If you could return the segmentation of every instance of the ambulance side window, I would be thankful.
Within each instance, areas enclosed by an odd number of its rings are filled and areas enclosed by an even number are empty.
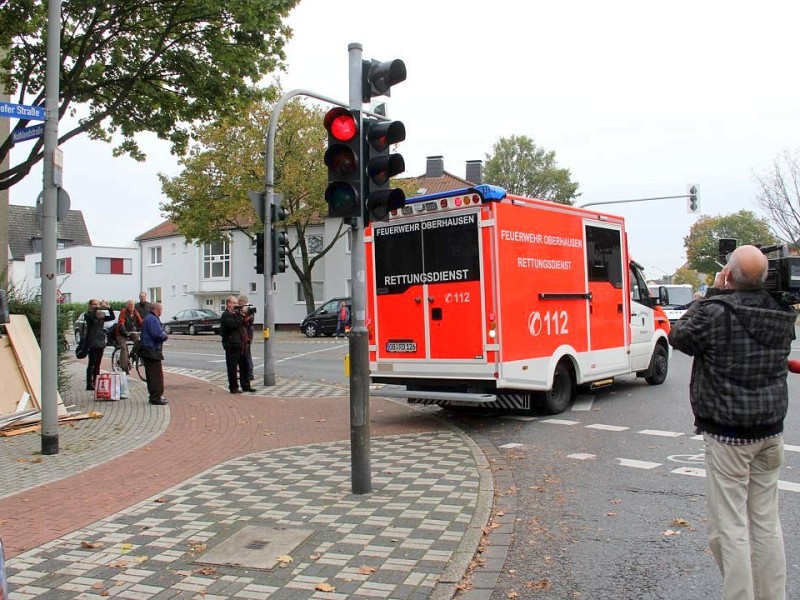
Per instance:
[[[646,284],[639,271],[631,266],[630,271],[631,294],[633,300],[648,306],[652,306],[653,302]]]
[[[586,236],[587,242],[586,246],[588,274],[589,281],[596,282],[608,282],[618,289],[623,288],[620,232],[619,230],[586,225]]]

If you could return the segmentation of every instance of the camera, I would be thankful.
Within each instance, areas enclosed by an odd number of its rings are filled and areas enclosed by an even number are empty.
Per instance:
[[[759,244],[755,244],[768,259],[768,269],[764,287],[775,299],[784,304],[789,305],[800,304],[800,256],[790,256],[787,245],[779,245],[763,246]],[[737,247],[737,240],[729,238],[719,239],[719,262],[725,264],[730,254]],[[777,256],[769,257],[772,253],[777,253]]]
[[[234,306],[234,310],[245,315],[253,315],[257,313],[257,309],[254,305],[250,304],[244,305],[238,305]]]

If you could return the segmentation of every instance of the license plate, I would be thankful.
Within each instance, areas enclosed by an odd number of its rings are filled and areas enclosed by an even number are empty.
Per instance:
[[[386,351],[389,353],[412,353],[417,351],[417,347],[416,342],[412,341],[391,341],[386,343]]]

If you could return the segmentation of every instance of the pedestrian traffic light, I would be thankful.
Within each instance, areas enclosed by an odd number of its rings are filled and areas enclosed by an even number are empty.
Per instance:
[[[406,133],[403,123],[399,121],[382,121],[375,119],[364,120],[364,154],[367,165],[364,189],[365,200],[364,223],[366,224],[372,221],[388,221],[390,212],[405,206],[405,194],[400,188],[390,188],[390,178],[405,171],[403,155],[390,153],[391,146],[405,140]]]
[[[273,227],[276,222],[283,221],[287,218],[287,211],[282,206],[283,196],[280,194],[274,194],[272,204],[270,204],[270,220]]]
[[[288,235],[283,231],[274,227],[271,232],[272,254],[272,274],[276,275],[280,273],[284,273],[287,269],[288,245]]]
[[[255,264],[255,269],[258,275],[264,273],[264,233],[255,233],[256,248],[255,255],[256,259]]]
[[[689,213],[694,213],[698,212],[699,208],[699,200],[698,195],[699,191],[697,185],[691,185],[688,190],[687,205],[687,209]]]
[[[405,80],[407,74],[405,65],[403,61],[399,59],[389,61],[383,62],[375,60],[362,60],[362,99],[363,103],[369,103],[372,97],[381,95],[390,96],[390,87]]]
[[[328,217],[356,217],[361,215],[360,199],[361,191],[361,160],[360,111],[352,111],[340,106],[329,110],[324,119],[324,125],[328,133],[328,146],[324,158],[328,171],[328,185],[325,192],[325,200],[328,204]]]

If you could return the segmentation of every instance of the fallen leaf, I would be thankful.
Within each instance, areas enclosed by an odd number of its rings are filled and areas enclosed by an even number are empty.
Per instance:
[[[291,556],[287,555],[280,555],[275,558],[279,562],[279,566],[284,567],[288,565],[293,562],[293,558]]]
[[[681,532],[672,530],[667,530],[663,532],[662,531],[662,535],[666,537],[675,536],[677,536],[681,534]]]
[[[205,543],[195,542],[194,541],[190,547],[189,551],[193,553],[201,553],[205,551],[207,546]]]
[[[120,549],[125,553],[128,552],[133,548],[133,544],[128,543],[124,543],[119,545]]]
[[[194,570],[193,572],[208,576],[215,574],[217,569],[215,567],[205,566],[207,567],[202,567]]]
[[[315,590],[325,592],[333,592],[335,591],[335,587],[331,586],[330,584],[324,583],[320,583],[315,586]]]
[[[316,422],[320,423],[325,422],[327,422],[327,419],[317,419]]]
[[[120,560],[116,561],[110,562],[108,566],[112,568],[127,568],[128,564],[128,562],[123,560]]]
[[[80,545],[82,547],[80,548],[90,549],[101,548],[104,544],[101,542],[96,542],[82,541]]]
[[[96,582],[92,584],[92,589],[103,589],[104,587],[104,583],[102,582]]]
[[[375,572],[376,568],[371,567],[367,566],[363,566],[358,569],[358,573],[364,575],[369,575]]]
[[[148,557],[146,556],[139,556],[133,558],[134,562],[139,563],[140,563],[144,562],[148,560]]]
[[[552,585],[550,581],[546,579],[536,581],[532,581],[525,584],[528,588],[532,589],[537,590],[549,589]]]
[[[617,516],[618,513],[616,512],[610,511],[612,512],[607,512],[606,515],[611,517],[616,516]]]
[[[316,553],[309,556],[309,559],[315,561],[321,558],[321,554],[317,553]]]
[[[273,432],[264,432],[263,435],[266,436],[271,436],[276,434]]]
[[[165,497],[162,497],[155,500],[154,501],[154,502],[159,503],[168,503],[169,501],[169,499]]]
[[[675,527],[690,527],[690,523],[687,519],[677,517],[672,521],[671,525]]]
[[[512,591],[507,594],[507,598],[511,599],[515,599],[519,597],[519,595],[516,591]]]

